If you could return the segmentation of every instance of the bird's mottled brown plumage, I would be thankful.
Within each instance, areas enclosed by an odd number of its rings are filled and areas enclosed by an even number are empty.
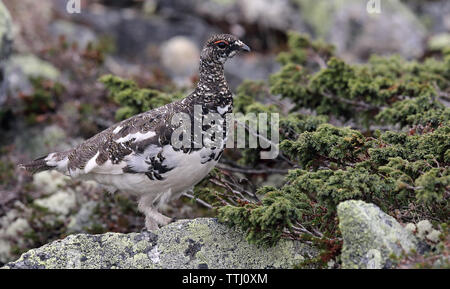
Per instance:
[[[210,149],[192,147],[188,149],[177,149],[171,146],[171,135],[177,127],[170,122],[175,114],[186,113],[194,122],[194,106],[200,106],[203,114],[214,113],[224,115],[232,110],[232,95],[224,75],[224,64],[227,59],[232,57],[239,51],[249,51],[249,47],[232,35],[220,34],[210,38],[203,47],[200,59],[199,81],[195,90],[186,98],[134,116],[110,127],[68,151],[53,153],[22,166],[29,171],[34,172],[51,169],[55,169],[72,177],[95,180],[113,190],[117,189],[129,191],[140,195],[139,209],[146,214],[146,227],[153,230],[159,224],[166,224],[170,219],[157,212],[153,205],[166,201],[173,195],[178,195],[196,184],[212,169],[222,153],[224,146]]]

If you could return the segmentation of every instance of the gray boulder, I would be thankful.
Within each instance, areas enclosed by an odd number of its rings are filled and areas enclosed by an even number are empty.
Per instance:
[[[373,204],[366,203],[362,201],[351,200],[340,203],[337,209],[339,220],[339,227],[342,233],[343,241],[343,245],[341,258],[342,262],[342,268],[390,268],[392,264],[389,260],[392,255],[400,256],[404,253],[408,253],[412,250],[416,250],[418,242],[415,237],[392,217],[386,214]]]
[[[312,28],[316,35],[336,45],[338,54],[347,60],[354,61],[364,60],[373,53],[380,54],[399,54],[407,58],[415,58],[421,56],[425,50],[426,31],[425,27],[409,8],[398,0],[380,1],[342,0],[338,1],[318,0],[314,1],[302,0],[295,0],[300,6],[301,15]],[[380,3],[379,6],[372,7],[369,3]]]
[[[31,94],[33,93],[34,89],[30,80],[32,77],[36,78],[40,77],[55,81],[59,78],[61,72],[50,63],[39,58],[32,54],[12,54],[5,69],[6,73],[6,79],[8,82],[8,91],[13,95],[18,95],[18,93]]]
[[[64,239],[52,242],[39,248],[30,250],[22,255],[19,260],[8,264],[3,268],[290,268],[303,261],[317,255],[317,250],[303,243],[286,240],[281,240],[277,246],[270,248],[264,248],[249,244],[239,230],[231,229],[210,218],[200,218],[191,220],[180,220],[152,232],[131,233],[127,234],[109,233],[98,235],[79,234],[71,235]]]

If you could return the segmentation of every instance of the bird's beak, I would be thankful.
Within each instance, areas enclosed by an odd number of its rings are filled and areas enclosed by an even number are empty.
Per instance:
[[[251,50],[249,46],[248,46],[244,43],[241,41],[239,40],[235,42],[236,46],[237,46],[239,51],[243,51],[250,52]]]
[[[243,44],[240,49],[240,50],[244,51],[249,52],[251,51],[250,47],[243,43]]]

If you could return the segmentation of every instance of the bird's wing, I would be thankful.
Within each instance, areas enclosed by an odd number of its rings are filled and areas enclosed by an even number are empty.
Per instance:
[[[98,174],[111,174],[113,175],[127,173],[151,173],[152,161],[154,166],[158,167],[158,154],[164,145],[171,141],[167,136],[170,129],[170,121],[173,109],[169,106],[165,106],[154,110],[134,116],[115,125],[87,140],[72,150],[67,157],[67,170],[68,174],[74,177],[93,173]]]

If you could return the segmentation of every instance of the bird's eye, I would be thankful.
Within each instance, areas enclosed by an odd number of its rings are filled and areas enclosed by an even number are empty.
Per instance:
[[[222,49],[226,48],[228,44],[227,42],[223,41],[217,41],[216,43],[217,47],[221,48]]]

